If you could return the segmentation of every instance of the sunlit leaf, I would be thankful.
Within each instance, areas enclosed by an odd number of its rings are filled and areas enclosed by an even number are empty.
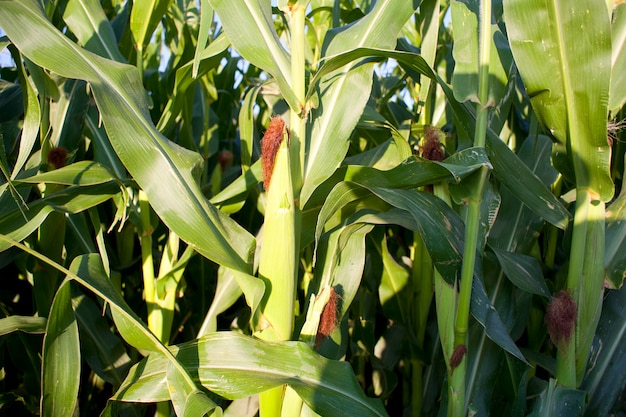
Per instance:
[[[294,388],[309,406],[319,414],[327,416],[343,415],[376,416],[387,416],[380,401],[365,397],[348,363],[328,360],[315,353],[308,345],[302,342],[270,343],[231,332],[218,332],[173,348],[178,360],[182,362],[204,387],[229,399],[242,398],[286,383]],[[149,402],[168,400],[169,396],[165,378],[167,363],[161,354],[151,354],[131,370],[127,379],[112,399],[120,401]]]
[[[249,263],[255,241],[251,235],[226,216],[206,202],[193,174],[202,162],[199,155],[177,146],[158,133],[148,116],[146,96],[135,68],[96,56],[78,47],[51,25],[35,0],[3,2],[3,12],[0,16],[0,24],[25,55],[37,63],[67,77],[83,79],[90,83],[110,140],[119,157],[148,196],[152,207],[173,230],[203,255],[220,263],[245,271],[251,270]],[[30,42],[34,37],[21,29],[28,26],[38,28],[37,42]],[[56,54],[48,54],[49,50],[55,50]]]

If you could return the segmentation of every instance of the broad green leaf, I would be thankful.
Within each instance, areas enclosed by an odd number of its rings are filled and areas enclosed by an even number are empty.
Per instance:
[[[260,183],[262,180],[261,160],[257,160],[253,165],[234,181],[218,194],[213,197],[210,202],[220,208],[220,210],[226,213],[233,213],[241,209],[241,205],[246,199],[248,195],[248,190]]]
[[[262,299],[266,291],[266,284],[260,279],[251,275],[235,270],[231,270],[237,284],[243,293],[247,303],[251,310],[252,318],[255,315],[262,301]]]
[[[234,275],[233,270],[221,267],[217,271],[217,283],[211,306],[206,314],[202,325],[198,332],[198,338],[207,334],[212,333],[217,331],[217,316],[233,305],[238,298],[242,295],[242,287],[238,285]]]
[[[584,391],[567,388],[557,384],[557,381],[551,378],[542,391],[535,396],[533,403],[530,408],[530,412],[529,417],[541,417],[545,416],[558,417],[567,417],[582,416],[585,402],[585,393]]]
[[[49,118],[51,132],[49,136],[49,144],[53,146],[60,146],[70,151],[78,148],[79,144],[83,137],[83,128],[85,115],[89,105],[89,98],[87,94],[87,86],[85,82],[81,80],[67,79],[59,87],[61,92],[59,99],[50,103]]]
[[[399,165],[404,161],[411,157],[413,153],[411,147],[407,141],[397,129],[385,122],[382,127],[391,131],[391,138],[379,145],[366,151],[345,158],[341,165],[354,165],[369,166],[376,169],[387,170],[391,169]],[[364,125],[363,117],[357,126],[357,129],[372,129],[372,126]],[[372,112],[367,105],[364,115]],[[374,129],[380,128],[375,126]]]
[[[616,4],[613,12],[611,28],[612,48],[611,82],[609,100],[609,110],[615,113],[623,106],[626,101],[626,92],[622,87],[626,82],[626,3]]]
[[[274,343],[262,341],[236,333],[228,332],[218,332],[171,348],[178,359],[201,384],[212,392],[230,399],[242,398],[284,384],[291,386],[311,408],[321,415],[328,416],[352,415],[357,416],[386,416],[385,410],[380,402],[366,397],[357,382],[350,365],[346,362],[328,360],[317,354],[304,342],[290,342]],[[125,382],[111,399],[119,401],[150,402],[167,400],[169,396],[165,376],[167,364],[162,354],[154,353],[132,368]]]
[[[493,167],[493,174],[495,178],[505,185],[512,194],[535,213],[560,229],[566,228],[570,218],[570,214],[561,202],[521,160],[490,130],[488,130],[486,149]]]
[[[386,317],[407,326],[414,325],[411,315],[411,301],[413,300],[414,292],[408,269],[397,262],[389,252],[386,238],[383,238],[379,246],[377,241],[375,245],[381,256],[383,265],[383,272],[380,285],[378,290],[381,304],[385,313]]]
[[[420,53],[429,67],[434,68],[437,52],[440,27],[441,22],[439,18],[441,5],[439,0],[426,0],[421,2],[419,18],[421,43],[420,48]],[[425,104],[428,99],[431,89],[435,87],[432,79],[423,79],[419,93],[419,100]],[[427,123],[436,124],[436,121],[431,120],[430,114],[424,119]]]
[[[299,103],[291,88],[291,70],[289,54],[284,48],[276,32],[271,14],[271,2],[267,0],[244,0],[236,7],[228,0],[209,0],[218,15],[227,36],[233,46],[247,61],[270,74],[278,83],[282,94],[292,110],[298,111],[303,103]]]
[[[28,204],[29,209],[22,212],[13,204],[4,204],[5,208],[0,210],[0,232],[18,241],[22,241],[40,226],[50,213],[57,211],[67,213],[76,213],[97,205],[111,198],[119,192],[119,186],[113,183],[106,183],[101,185],[85,186],[72,186],[32,202]],[[0,251],[8,249],[11,245],[4,241],[0,245]]]
[[[527,364],[526,359],[510,336],[509,331],[502,321],[498,312],[490,301],[488,297],[482,281],[482,274],[477,274],[477,270],[474,271],[475,278],[472,283],[471,312],[478,322],[484,327],[486,335],[493,341],[503,349],[510,353],[521,361]]]
[[[110,23],[107,18],[98,0],[70,0],[67,3],[63,17],[69,28],[77,38],[80,44],[88,50],[101,56],[107,58],[120,62],[127,62],[117,47],[117,40]]]
[[[604,263],[605,275],[605,284],[611,288],[620,288],[626,276],[626,188],[623,184],[621,193],[608,207],[606,213],[606,223]]]
[[[537,259],[530,256],[516,253],[507,252],[492,248],[497,257],[504,272],[511,282],[521,289],[531,293],[539,295],[544,297],[550,299],[551,295],[545,283],[540,263]]]
[[[307,145],[304,172],[304,182],[300,199],[302,205],[306,204],[313,192],[321,183],[332,175],[346,155],[350,136],[360,118],[370,95],[374,63],[362,63],[339,68],[323,77],[317,77],[319,83],[310,83],[309,96],[313,91],[319,95],[319,104],[311,112],[312,123],[307,124],[307,137],[309,141]],[[328,57],[348,53],[353,49],[361,47],[374,48],[392,48],[396,42],[396,37],[406,22],[414,12],[418,2],[406,1],[381,0],[375,3],[371,11],[363,18],[346,27],[332,30],[326,33],[324,56]]]
[[[130,27],[136,47],[140,52],[148,42],[157,26],[161,20],[172,0],[134,0],[130,17]]]
[[[0,337],[16,331],[20,331],[28,333],[39,334],[45,333],[47,323],[47,319],[44,317],[36,317],[12,315],[5,318],[0,319]]]
[[[197,387],[187,372],[167,348],[157,338],[138,317],[115,288],[105,273],[101,259],[98,255],[91,254],[76,257],[71,264],[68,276],[83,285],[105,300],[111,307],[112,315],[118,331],[127,342],[138,349],[150,351],[160,351],[164,356],[165,363],[162,368],[163,371],[168,370],[168,374],[162,382],[167,383],[171,390],[187,394],[197,391]],[[210,401],[207,396],[206,402]],[[166,400],[170,399],[169,395]]]
[[[425,244],[435,266],[442,276],[450,285],[454,285],[457,275],[460,271],[464,225],[456,213],[441,200],[428,193],[412,190],[391,189],[375,187],[364,187],[354,184],[354,188],[365,188],[374,195],[388,204],[398,209],[372,215],[366,220],[361,219],[360,221],[375,224],[397,224],[419,233],[423,236],[432,236],[437,238],[425,239]]]
[[[507,81],[509,68],[503,61],[505,53],[499,54],[507,50],[498,50],[495,39],[505,39],[497,26],[492,23],[492,33],[490,45],[489,80],[489,94],[487,103],[479,103],[478,90],[479,82],[478,78],[479,64],[479,27],[480,1],[476,0],[453,0],[451,4],[451,14],[452,28],[454,35],[453,53],[455,62],[452,84],[455,96],[459,102],[463,102],[468,100],[486,107],[492,107],[501,100]],[[512,59],[508,59],[509,67]],[[491,19],[491,15],[485,18]]]
[[[167,365],[166,379],[168,383],[168,388],[171,397],[171,401],[177,416],[188,417],[203,416],[208,415],[209,417],[222,415],[221,409],[217,408],[216,404],[212,401],[198,389],[194,390],[190,392],[180,391],[179,387],[184,385],[185,381],[180,379],[180,375],[170,361]]]
[[[109,168],[116,174],[117,178],[123,178],[127,176],[126,170],[119,158],[112,147],[103,126],[99,122],[99,116],[96,108],[91,108],[85,119],[85,125],[86,135],[92,140],[93,152],[94,153],[93,160]]]
[[[414,157],[409,158],[395,168],[385,171],[365,166],[349,166],[345,168],[345,173],[342,177],[345,181],[337,184],[324,198],[323,206],[319,214],[316,229],[316,239],[318,239],[328,219],[341,207],[352,201],[365,198],[369,193],[350,184],[358,184],[364,187],[407,188],[416,188],[423,185],[432,184],[447,180],[460,183],[461,178],[470,174],[482,165],[489,163],[482,149],[471,148],[460,152],[441,162],[429,161]]]
[[[502,187],[500,191],[502,199],[502,203],[495,223],[489,235],[489,245],[505,251],[529,254],[545,221],[523,203],[519,199],[509,188]],[[547,186],[552,185],[557,178],[558,173],[551,164],[550,158],[552,143],[546,135],[539,135],[534,138],[529,137],[525,139],[518,153],[519,160],[526,166]]]
[[[20,50],[38,64],[66,77],[84,79],[90,83],[110,140],[116,152],[133,177],[148,195],[151,205],[167,225],[199,252],[211,260],[244,271],[251,270],[249,262],[253,250],[254,240],[252,236],[225,215],[206,202],[193,174],[202,162],[199,156],[174,144],[158,133],[151,121],[147,112],[146,96],[135,68],[102,58],[85,51],[74,44],[51,25],[35,0],[3,1],[3,12],[0,16],[0,24]],[[24,33],[23,27],[37,28],[37,42],[30,42],[33,33]],[[47,53],[51,50],[57,51],[54,55]]]
[[[118,180],[106,167],[96,162],[84,160],[61,168],[46,172],[27,177],[20,178],[13,183],[18,184],[32,184],[43,183],[69,185],[76,185],[85,186],[101,184]],[[2,185],[0,189],[4,188]]]
[[[541,182],[512,152],[493,131],[487,130],[486,148],[493,168],[493,175],[506,186],[516,197],[530,208],[549,222],[562,229],[567,225],[570,215],[562,204]],[[463,130],[468,135],[473,135],[475,122],[475,116],[472,109],[466,105],[457,102],[451,89],[428,65],[421,56],[413,53],[366,48],[359,48],[328,60],[320,69],[315,77],[319,78],[321,73],[325,73],[359,58],[368,57],[391,58],[395,59],[409,72],[425,75],[437,80],[445,95],[459,122],[456,128]]]
[[[43,344],[42,377],[42,389],[41,408],[42,416],[58,417],[73,415],[78,402],[78,394],[80,382],[81,355],[77,323],[71,303],[71,281],[67,280],[58,289],[51,308]]]
[[[622,372],[626,364],[626,306],[626,290],[623,288],[618,291],[609,291],[603,305],[603,309],[597,330],[590,359],[590,367],[588,372],[585,376],[580,388],[588,393],[589,399],[585,412],[585,416],[598,417],[610,415],[614,406],[622,394],[624,385],[626,381],[626,373]]]
[[[610,173],[610,148],[607,142],[607,108],[611,75],[611,34],[610,17],[604,0],[580,0],[573,6],[567,2],[552,0],[506,0],[504,6],[508,35],[516,63],[536,114],[546,128],[553,134],[559,145],[554,150],[559,153],[566,152],[574,169],[577,187],[589,189],[595,194],[592,199],[607,202],[613,197],[614,189]]]
[[[72,304],[78,321],[81,341],[81,353],[93,371],[99,376],[116,387],[121,384],[131,364],[131,360],[122,341],[118,336],[111,332],[109,323],[102,314],[102,308],[83,294],[81,294],[72,298]]]

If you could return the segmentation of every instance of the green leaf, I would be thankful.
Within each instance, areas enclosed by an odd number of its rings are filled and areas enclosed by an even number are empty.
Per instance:
[[[238,298],[242,295],[242,286],[239,286],[234,275],[233,270],[222,267],[219,267],[217,275],[217,283],[211,306],[206,314],[202,325],[198,332],[198,337],[217,331],[217,316],[233,305]],[[261,293],[261,297],[264,291]]]
[[[565,230],[571,216],[562,203],[520,159],[511,151],[509,147],[498,138],[492,131],[488,130],[486,149],[493,167],[493,176],[504,184],[511,193],[538,215],[555,226]]]
[[[535,212],[559,228],[565,229],[569,220],[570,215],[563,205],[515,155],[492,130],[487,130],[486,148],[493,168],[493,175],[506,186],[514,195]],[[457,102],[451,89],[428,65],[421,56],[413,53],[366,48],[358,48],[334,58],[329,59],[316,75],[316,79],[322,71],[328,71],[356,59],[368,56],[375,57],[396,59],[408,72],[413,71],[437,80],[448,99],[448,103],[451,107],[459,121],[456,129],[463,129],[469,136],[474,134],[475,116],[472,109],[465,105]]]
[[[8,317],[0,319],[0,337],[16,331],[20,331],[35,334],[41,334],[45,333],[47,323],[47,319],[44,317],[37,317],[12,315]]]
[[[133,177],[146,192],[152,206],[166,224],[200,253],[218,263],[244,271],[251,271],[250,261],[255,239],[241,227],[206,201],[193,175],[202,162],[200,156],[176,145],[160,135],[151,122],[147,110],[146,96],[135,68],[96,56],[78,47],[51,25],[35,0],[3,1],[3,12],[0,16],[0,24],[20,50],[38,64],[66,77],[84,79],[90,83],[110,140],[116,152]],[[24,27],[37,28],[37,42],[30,42],[34,34],[23,32]]]
[[[447,180],[460,183],[462,177],[469,175],[482,165],[489,163],[482,149],[470,148],[454,155],[442,162],[433,162],[414,157],[409,158],[395,168],[385,171],[365,166],[349,166],[345,168],[344,181],[339,183],[325,196],[322,208],[319,214],[316,229],[316,240],[318,239],[327,221],[340,208],[351,202],[367,197],[370,193],[353,185],[357,184],[368,189],[372,187],[395,188],[416,188],[424,185],[437,183]]]
[[[96,305],[94,301],[82,294],[81,294],[72,298],[72,304],[78,321],[81,340],[82,354],[93,371],[99,376],[116,387],[121,384],[131,364],[131,360],[121,339],[110,330],[110,323],[102,316],[102,308]]]
[[[623,184],[621,194],[607,207],[606,214],[605,251],[604,255],[605,283],[612,288],[620,288],[626,276],[626,187]]]
[[[323,235],[316,253],[315,279],[307,291],[318,296],[325,287],[332,287],[341,298],[338,304],[337,320],[339,324],[348,313],[350,306],[360,287],[364,269],[366,252],[365,243],[365,236],[372,230],[373,226],[364,221],[357,214],[346,221],[346,225],[339,226]],[[329,338],[323,339],[320,344],[319,352],[326,357],[340,359],[345,353],[345,343],[342,339],[344,335],[341,330],[341,326],[336,326]]]
[[[269,73],[278,82],[282,95],[293,110],[297,111],[303,103],[299,103],[297,98],[291,89],[291,71],[289,54],[283,47],[275,29],[271,14],[271,3],[267,0],[243,0],[240,7],[233,7],[230,0],[210,0],[211,4],[219,16],[226,34],[235,49],[251,64]]]
[[[228,38],[222,33],[205,48],[196,59],[200,60],[198,66],[197,73],[194,78],[194,65],[195,61],[187,63],[176,70],[174,90],[177,93],[171,96],[161,114],[160,120],[157,124],[157,129],[161,132],[167,131],[173,127],[177,117],[183,109],[184,105],[189,98],[188,90],[197,83],[197,78],[205,74],[216,67],[224,56],[230,44]]]
[[[610,19],[605,0],[580,0],[574,6],[557,0],[506,0],[504,6],[508,34],[514,57],[535,112],[542,123],[553,135],[560,144],[554,150],[559,153],[567,153],[574,168],[577,187],[588,188],[598,195],[591,198],[607,202],[613,197],[614,188],[610,173],[611,152],[607,140],[607,107],[611,74],[611,35]]]
[[[221,416],[221,409],[216,408],[216,404],[211,401],[205,394],[198,390],[194,390],[190,392],[180,391],[178,388],[186,382],[180,378],[180,375],[173,366],[170,361],[167,365],[166,379],[168,383],[168,389],[170,392],[171,400],[177,416],[188,417],[203,416],[208,415],[209,417],[214,415]]]
[[[145,325],[113,286],[110,280],[105,273],[101,259],[97,254],[78,256],[71,264],[68,276],[89,289],[110,304],[112,315],[118,331],[127,342],[138,349],[149,351],[160,351],[166,361],[161,369],[163,371],[168,370],[168,375],[162,380],[177,394],[182,393],[189,394],[197,391],[197,386],[182,366],[172,354]],[[165,400],[179,401],[179,397],[172,398],[168,396]],[[165,393],[170,394],[167,388]]]
[[[21,80],[23,88],[25,87],[26,105],[22,130],[20,141],[18,157],[13,168],[11,179],[15,179],[17,175],[24,166],[29,157],[38,137],[41,114],[37,92],[34,87],[32,79],[26,77],[26,72],[24,64],[20,60],[16,60]]]
[[[220,210],[226,213],[232,213],[238,211],[248,195],[248,191],[262,181],[262,175],[261,160],[257,160],[253,165],[234,181],[218,194],[213,197],[210,202],[220,208]]]
[[[479,50],[478,28],[480,9],[480,2],[476,0],[456,0],[451,2],[452,28],[454,35],[453,53],[455,62],[452,84],[455,96],[459,102],[469,101],[478,103],[485,107],[492,107],[501,100],[506,85],[511,62],[510,51],[503,48],[498,49],[495,40],[504,40],[504,37],[496,25],[492,23],[492,33],[490,45],[489,80],[489,94],[487,103],[479,103],[478,92]],[[505,66],[504,58],[509,66]],[[507,52],[510,57],[505,57]],[[500,43],[506,45],[506,41]]]
[[[70,0],[67,3],[63,17],[69,28],[77,38],[80,44],[88,50],[101,56],[107,58],[120,62],[127,62],[118,49],[117,42],[113,29],[102,8],[101,3],[97,0]]]
[[[16,184],[24,183],[28,184],[47,183],[69,185],[76,185],[85,186],[103,184],[117,179],[106,167],[96,162],[84,160],[61,168],[27,177],[22,177],[13,182]]]
[[[511,282],[519,288],[528,292],[542,296],[550,300],[551,295],[544,281],[540,263],[537,259],[526,255],[498,250],[499,249],[492,248],[497,257],[504,272]]]
[[[80,382],[80,371],[81,355],[78,332],[78,327],[71,304],[71,292],[70,281],[66,280],[58,289],[51,308],[43,344],[42,379],[42,392],[41,405],[42,415],[46,417],[57,417],[73,415],[78,402],[78,393]]]
[[[274,343],[262,341],[236,333],[228,332],[219,332],[171,348],[180,362],[209,390],[229,399],[242,398],[284,384],[291,386],[315,412],[321,415],[328,416],[352,415],[357,416],[387,416],[379,400],[367,398],[358,384],[350,366],[347,362],[334,361],[323,358],[302,342],[290,342]],[[154,353],[132,368],[125,382],[111,399],[119,401],[150,402],[167,400],[169,396],[165,376],[167,365],[162,354]]]
[[[324,76],[316,77],[317,83],[311,82],[308,94],[320,94],[318,106],[311,111],[312,123],[307,124],[307,135],[309,139],[304,170],[304,182],[300,199],[303,206],[311,196],[313,192],[321,183],[332,175],[344,158],[348,149],[350,136],[361,116],[370,95],[374,63],[362,62],[344,67],[340,67]],[[392,48],[395,44],[398,33],[417,8],[416,2],[408,1],[381,0],[375,3],[372,10],[364,17],[350,25],[331,30],[326,34],[324,56],[328,57],[347,53],[351,55],[351,50],[362,47],[371,48]]]
[[[130,16],[130,28],[133,35],[134,41],[137,48],[142,51],[144,46],[146,45],[170,4],[172,0],[134,0]]]
[[[474,271],[475,278],[472,283],[471,312],[478,322],[484,327],[486,335],[493,341],[503,349],[510,353],[524,363],[529,364],[511,337],[507,328],[500,317],[498,312],[488,298],[482,279],[482,274],[477,274],[477,270]]]
[[[530,412],[529,417],[541,417],[545,416],[558,417],[569,417],[582,416],[585,402],[585,393],[584,391],[567,388],[557,384],[556,380],[551,378],[542,391],[535,397],[534,402],[530,408]]]
[[[413,325],[410,313],[410,308],[413,295],[413,286],[410,280],[410,274],[406,267],[401,266],[391,255],[388,250],[386,238],[383,238],[380,245],[375,245],[381,256],[383,264],[383,272],[380,285],[378,290],[381,304],[387,318],[397,321],[406,326]]]
[[[450,285],[454,285],[455,280],[461,266],[463,233],[464,227],[458,215],[445,203],[431,194],[414,190],[399,190],[374,187],[366,187],[352,183],[341,183],[337,186],[357,192],[364,197],[366,193],[359,188],[366,189],[372,194],[398,210],[393,209],[385,213],[369,214],[366,220],[360,218],[360,222],[375,224],[397,224],[419,233],[423,236],[432,236],[437,238],[425,239],[425,244],[434,264],[443,277]],[[334,191],[328,198],[329,204],[333,204],[336,196]],[[350,200],[349,196],[343,205]]]
[[[254,108],[258,93],[261,91],[262,85],[255,85],[245,95],[238,118],[241,142],[241,159],[242,171],[246,171],[250,167],[252,160],[253,145],[255,137],[254,130]]]
[[[197,77],[199,65],[201,61],[201,54],[207,44],[213,21],[214,14],[208,0],[200,0],[200,26],[197,43],[192,66],[192,77]]]
[[[626,91],[620,87],[626,83],[626,4],[623,3],[615,5],[613,12],[611,28],[612,48],[611,87],[610,85],[609,103],[608,107],[611,112],[617,112],[623,106],[626,101]]]
[[[626,364],[626,307],[626,290],[622,289],[618,291],[609,291],[604,301],[602,313],[597,330],[589,361],[592,365],[585,376],[580,388],[588,393],[589,400],[585,412],[585,416],[598,417],[610,415],[614,406],[622,394],[624,385],[626,381],[626,373],[622,372]]]
[[[119,185],[112,183],[89,186],[71,186],[30,203],[27,210],[22,213],[14,204],[4,204],[4,209],[0,208],[0,233],[19,241],[23,240],[39,227],[51,212],[57,211],[67,213],[76,213],[97,205],[111,198],[119,192]],[[11,245],[3,240],[0,244],[0,251],[8,249]]]

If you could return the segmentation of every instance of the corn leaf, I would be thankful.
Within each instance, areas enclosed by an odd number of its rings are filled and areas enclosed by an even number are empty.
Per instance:
[[[311,142],[307,144],[304,174],[304,182],[300,199],[302,205],[306,204],[315,189],[338,168],[348,149],[350,136],[360,118],[370,95],[374,67],[373,63],[361,63],[339,68],[327,75],[318,77],[319,83],[312,83],[308,94],[318,94],[323,91],[319,98],[319,105],[311,111],[312,123],[307,125],[307,137]],[[353,49],[361,47],[372,48],[390,48],[395,45],[397,35],[418,6],[416,1],[404,1],[382,0],[375,3],[371,11],[363,18],[348,26],[331,30],[326,35],[324,56],[328,57],[348,53]]]
[[[77,399],[80,382],[81,355],[77,323],[71,303],[71,292],[70,281],[65,281],[57,291],[52,305],[44,339],[42,367],[42,394],[41,407],[42,415],[46,417],[58,417],[72,415],[78,403]]]
[[[276,343],[262,341],[233,332],[218,332],[171,348],[178,359],[201,384],[211,391],[230,399],[242,398],[286,383],[295,389],[309,406],[319,414],[330,417],[343,415],[374,416],[386,416],[385,410],[379,400],[367,398],[358,384],[349,363],[324,359],[303,342],[288,342]],[[119,401],[150,402],[167,400],[169,396],[165,376],[167,364],[163,355],[156,353],[150,355],[132,368],[125,382],[112,398]]]
[[[544,126],[548,128],[560,145],[554,149],[558,153],[566,153],[574,170],[577,187],[588,188],[597,194],[597,198],[607,202],[612,198],[614,189],[610,174],[610,150],[607,140],[607,108],[611,75],[611,46],[610,19],[605,0],[586,0],[577,2],[575,8],[566,2],[554,0],[506,0],[504,4],[507,29],[512,51],[535,112]]]
[[[0,24],[20,50],[36,63],[66,77],[84,79],[90,83],[106,129],[113,148],[133,177],[148,195],[151,205],[167,225],[200,253],[213,261],[244,271],[251,271],[250,261],[255,238],[207,202],[196,182],[193,174],[202,162],[199,156],[169,141],[156,130],[147,112],[146,96],[135,68],[101,58],[80,48],[53,27],[35,0],[21,1],[4,1]],[[37,35],[23,31],[24,27],[36,28]]]

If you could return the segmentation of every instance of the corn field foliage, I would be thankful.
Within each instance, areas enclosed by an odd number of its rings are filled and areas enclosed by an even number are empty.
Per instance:
[[[626,134],[622,132],[626,89],[626,2],[613,0],[0,0],[0,169],[0,414],[10,416],[360,416],[625,416],[626,410],[626,237],[626,193],[622,191]]]

